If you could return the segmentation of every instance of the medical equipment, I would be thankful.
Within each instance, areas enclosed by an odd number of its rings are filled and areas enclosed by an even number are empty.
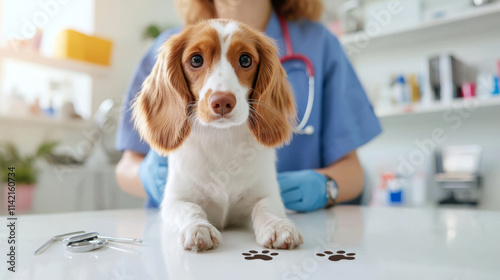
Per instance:
[[[438,188],[435,194],[440,205],[451,204],[463,204],[477,206],[481,201],[482,191],[481,159],[483,151],[483,147],[476,145],[464,145],[462,146],[447,146],[442,148],[436,152],[435,157],[436,173],[434,178]]]
[[[299,134],[310,135],[314,134],[314,127],[311,125],[306,126],[311,114],[314,101],[315,80],[313,64],[308,57],[302,54],[294,53],[288,28],[285,18],[281,15],[279,15],[279,19],[285,43],[286,50],[286,54],[279,59],[282,64],[293,60],[297,61],[301,61],[305,66],[305,72],[308,77],[309,85],[307,106],[302,120],[295,129],[295,133]]]
[[[78,232],[74,232],[58,235],[57,235],[53,237],[43,244],[35,251],[34,255],[36,255],[40,253],[50,246],[54,242],[63,240],[64,237],[77,234],[83,233],[86,231],[76,231]]]
[[[81,253],[83,252],[87,252],[99,249],[104,247],[108,245],[109,241],[105,239],[95,239],[95,240],[76,242],[70,244],[66,246],[66,249],[71,252]]]
[[[91,232],[89,233],[85,233],[69,237],[64,239],[63,242],[66,246],[72,245],[72,244],[81,242],[98,240],[99,239],[105,240],[113,242],[128,243],[142,243],[142,239],[128,238],[122,238],[114,237],[100,236],[98,232]]]
[[[71,252],[76,252],[78,253],[83,252],[87,252],[95,250],[102,248],[106,246],[111,242],[128,243],[142,243],[142,239],[130,238],[122,238],[114,237],[100,236],[98,232],[91,232],[65,238],[63,241],[64,245],[66,245],[66,249]]]
[[[109,242],[128,243],[140,243],[144,242],[140,239],[134,238],[125,238],[102,236],[97,232],[84,233],[86,231],[76,231],[78,232],[73,232],[55,236],[43,244],[40,248],[35,251],[35,255],[39,254],[53,243],[57,241],[62,241],[68,251],[73,252],[86,252],[96,250],[108,246]]]

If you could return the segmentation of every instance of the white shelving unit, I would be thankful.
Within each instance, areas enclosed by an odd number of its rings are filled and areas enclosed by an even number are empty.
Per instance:
[[[402,116],[409,115],[430,113],[443,112],[451,109],[458,108],[466,108],[475,107],[479,108],[495,106],[500,107],[500,97],[494,97],[492,98],[483,100],[471,99],[465,99],[457,100],[449,104],[443,104],[438,102],[431,104],[425,106],[420,104],[414,104],[403,106],[396,106],[392,108],[376,109],[376,113],[379,118],[385,118]]]
[[[93,80],[106,78],[110,72],[110,68],[108,67],[80,61],[76,60],[48,57],[35,52],[23,51],[19,51],[9,48],[0,48],[0,65],[7,60],[19,61],[39,66],[46,67],[57,70],[67,71],[76,73],[89,75]],[[91,126],[91,121],[87,120],[64,120],[42,116],[27,116],[23,117],[0,115],[0,124],[11,124],[33,126],[40,126],[65,129],[83,129]],[[96,86],[93,82],[93,92]]]
[[[55,118],[41,117],[22,117],[14,116],[0,115],[0,124],[9,124],[14,125],[33,126],[40,127],[38,126],[51,127],[64,128],[71,129],[75,129],[79,130],[91,127],[93,121],[77,119],[73,120],[64,120]]]
[[[370,43],[375,43],[387,40],[388,41],[400,40],[402,37],[420,41],[432,30],[433,35],[439,34],[446,35],[448,31],[448,27],[454,28],[454,24],[466,24],[470,26],[481,26],[485,20],[500,18],[500,2],[497,2],[483,6],[475,7],[467,11],[462,14],[453,16],[436,19],[423,22],[419,25],[411,28],[407,28],[370,37]],[[349,34],[340,37],[340,42],[345,46],[357,43],[362,32]],[[482,27],[487,28],[487,25]]]
[[[0,73],[3,63],[10,61],[17,61],[43,67],[42,69],[52,69],[71,73],[87,75],[93,79],[101,79],[106,77],[110,71],[108,67],[101,66],[75,60],[63,59],[48,57],[38,53],[30,51],[17,51],[11,48],[0,48]],[[0,115],[0,125],[20,125],[28,127],[39,126],[50,128],[69,129],[81,129],[88,128],[92,122],[88,120],[76,119],[63,120],[44,116],[14,116]]]
[[[12,59],[26,62],[40,65],[52,68],[88,74],[92,76],[98,77],[102,77],[109,74],[109,67],[102,66],[98,65],[75,60],[47,57],[35,52],[19,51],[9,48],[0,48],[0,61],[3,59]]]
[[[368,41],[360,37],[365,33],[361,32],[345,35],[339,38],[340,41],[346,50],[356,47],[359,51],[354,52],[351,58],[354,61],[360,60],[364,62],[378,61],[378,63],[391,63],[391,58],[390,54],[392,50],[401,54],[408,48],[412,48],[413,52],[405,57],[409,57],[418,53],[415,49],[426,45],[426,42],[433,42],[437,41],[444,42],[439,46],[443,50],[449,47],[453,50],[454,45],[446,46],[446,40],[453,37],[468,38],[467,36],[473,36],[479,33],[484,34],[490,30],[497,30],[500,22],[500,0],[489,4],[464,10],[461,14],[452,15],[437,19],[423,21],[417,26],[402,29],[370,37]],[[449,104],[443,104],[438,102],[426,105],[416,104],[397,106],[390,108],[375,108],[376,114],[381,118],[424,114],[429,113],[442,112],[465,105],[471,100],[458,99]],[[476,100],[478,108],[483,108],[493,106],[500,106],[500,98],[493,97],[485,100]],[[398,73],[399,69],[394,69],[394,73]],[[423,53],[422,57],[431,53]],[[361,43],[359,47],[356,44]],[[384,70],[387,72],[387,66]],[[376,93],[371,96],[377,96]]]

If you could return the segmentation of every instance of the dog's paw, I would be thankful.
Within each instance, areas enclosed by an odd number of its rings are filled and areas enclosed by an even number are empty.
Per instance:
[[[219,245],[222,238],[221,234],[215,227],[210,224],[195,224],[185,227],[180,233],[180,242],[184,249],[196,251],[201,251],[215,248]]]
[[[300,233],[296,227],[289,220],[285,219],[278,219],[270,221],[258,229],[256,231],[257,242],[261,245],[268,248],[285,249],[292,249],[298,246],[303,243],[303,239]]]

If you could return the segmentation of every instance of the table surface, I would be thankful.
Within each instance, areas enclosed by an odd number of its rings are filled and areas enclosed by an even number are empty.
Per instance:
[[[434,279],[447,280],[470,279],[500,279],[500,212],[491,212],[471,210],[391,208],[372,208],[352,206],[339,206],[332,209],[305,214],[289,214],[304,236],[304,244],[295,250],[267,250],[256,244],[252,230],[248,228],[237,228],[223,231],[223,242],[217,249],[200,253],[185,251],[180,248],[172,234],[162,234],[160,227],[161,219],[157,211],[143,209],[19,216],[17,222],[17,256],[16,273],[9,272],[4,261],[0,271],[0,279],[115,279],[119,280],[146,279],[367,279]],[[103,235],[125,237],[141,237],[144,241],[142,245],[131,245],[115,244],[111,247],[85,253],[68,253],[61,243],[53,245],[40,255],[34,256],[33,251],[52,236],[77,230],[98,231]],[[2,225],[0,253],[5,256],[8,234]],[[241,255],[252,250],[259,251],[255,259],[247,260],[248,256]]]

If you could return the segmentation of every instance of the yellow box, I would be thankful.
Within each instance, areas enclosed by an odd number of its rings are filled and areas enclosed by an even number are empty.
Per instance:
[[[74,30],[67,29],[62,31],[56,38],[55,49],[55,56],[61,58],[69,58],[102,65],[110,66],[112,47],[112,41],[84,34]]]

